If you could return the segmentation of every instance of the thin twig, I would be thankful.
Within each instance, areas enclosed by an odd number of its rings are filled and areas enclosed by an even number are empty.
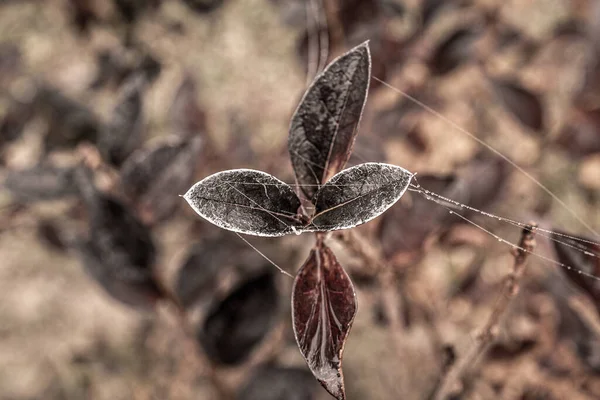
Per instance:
[[[533,231],[537,225],[535,223],[531,223],[522,230],[521,237],[518,248],[513,248],[513,253],[515,260],[512,269],[505,280],[504,285],[488,320],[482,329],[482,333],[477,336],[473,344],[467,351],[464,356],[457,361],[448,371],[447,375],[442,379],[434,398],[436,400],[444,400],[455,393],[456,389],[461,387],[463,378],[473,367],[476,361],[484,355],[490,346],[495,340],[498,334],[501,319],[506,312],[511,301],[515,298],[518,293],[520,280],[524,273],[528,258],[528,254],[534,251],[535,245],[534,235]]]

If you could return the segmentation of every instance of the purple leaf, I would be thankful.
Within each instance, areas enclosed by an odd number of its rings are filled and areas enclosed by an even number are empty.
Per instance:
[[[306,92],[294,114],[291,121],[288,145],[292,164],[299,184],[304,185],[302,189],[307,198],[312,198],[318,187],[343,168],[350,155],[367,95],[369,85],[371,64],[368,43],[365,42],[333,61],[315,80]]]
[[[354,289],[350,279],[329,248],[319,240],[295,278],[292,293],[292,315],[295,337],[300,350],[313,374],[330,394],[339,400],[345,399],[345,393],[342,369],[343,348],[357,309],[357,303]]]
[[[315,195],[313,201],[315,205],[315,215],[308,226],[309,230],[325,231],[350,228],[367,222],[377,217],[394,204],[404,193],[410,184],[413,174],[401,167],[382,163],[363,163],[340,172],[323,185]]]
[[[222,228],[236,232],[259,236],[281,236],[295,232],[303,225],[297,213],[300,206],[300,201],[290,186],[271,175],[260,171],[245,169],[223,171],[212,175],[195,184],[183,197],[197,213],[210,222]]]

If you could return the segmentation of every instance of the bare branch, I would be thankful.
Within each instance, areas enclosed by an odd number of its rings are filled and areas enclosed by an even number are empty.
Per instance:
[[[483,328],[481,333],[476,337],[474,343],[467,351],[448,371],[445,377],[441,380],[433,398],[436,400],[445,400],[455,393],[457,389],[462,387],[462,381],[464,377],[473,367],[476,362],[484,356],[490,346],[495,340],[498,334],[500,322],[509,305],[518,293],[520,280],[524,273],[528,258],[528,254],[534,251],[535,245],[534,233],[533,232],[537,225],[535,223],[531,223],[523,229],[518,247],[513,248],[513,253],[515,260],[512,268],[505,280],[504,285],[490,316]]]

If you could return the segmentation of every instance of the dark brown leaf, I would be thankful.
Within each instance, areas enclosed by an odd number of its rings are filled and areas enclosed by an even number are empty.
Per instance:
[[[224,0],[182,0],[190,9],[198,13],[207,13],[215,10],[219,8],[223,4]]]
[[[75,175],[80,192],[88,209],[89,219],[89,240],[79,243],[78,249],[86,269],[101,285],[107,292],[117,299],[127,304],[140,308],[152,308],[155,300],[161,297],[161,292],[155,280],[153,269],[156,255],[156,251],[149,229],[141,223],[125,205],[115,199],[98,192],[91,181],[91,173],[83,168],[77,170]]]
[[[203,140],[199,135],[187,140],[178,140],[173,142],[161,144],[151,149],[141,149],[133,153],[124,164],[122,170],[122,183],[124,191],[129,194],[138,206],[140,214],[146,222],[153,223],[164,220],[174,212],[179,203],[178,194],[183,193],[190,185],[200,158]]]
[[[213,293],[218,272],[229,264],[232,259],[237,253],[236,249],[231,246],[229,238],[225,239],[221,237],[213,239],[209,239],[194,245],[189,249],[184,262],[179,270],[176,285],[176,292],[181,304],[185,307],[189,307],[202,298],[204,298]]]
[[[77,30],[81,33],[88,33],[90,28],[90,24],[98,20],[98,17],[94,8],[92,1],[88,0],[69,0],[69,10],[71,19],[73,24]]]
[[[12,141],[19,137],[28,122],[32,119],[33,109],[32,104],[28,103],[23,103],[15,101],[7,111],[0,122],[0,146],[4,143]]]
[[[519,85],[507,80],[492,80],[492,86],[495,93],[508,112],[521,123],[527,127],[539,133],[544,129],[544,113],[541,101],[537,95],[532,93]]]
[[[275,279],[272,273],[264,273],[247,281],[235,289],[223,300],[214,304],[209,311],[207,317],[198,333],[198,339],[209,357],[216,362],[229,365],[243,362],[271,329],[278,309],[278,295],[275,283]]]
[[[511,171],[510,165],[506,161],[499,158],[489,158],[485,159],[478,159],[471,162],[466,169],[460,172],[459,179],[456,186],[445,193],[445,196],[467,204],[472,207],[485,210],[491,204],[500,197],[504,190],[507,179]]]
[[[141,276],[126,278],[109,264],[103,255],[103,250],[98,248],[99,246],[91,240],[81,242],[75,245],[76,252],[77,252],[85,270],[107,293],[115,299],[127,305],[143,311],[152,311],[157,301],[163,297],[162,292],[153,279]]]
[[[138,75],[131,78],[125,85],[107,126],[101,132],[98,143],[99,149],[103,157],[108,162],[119,167],[131,153],[141,144],[143,128],[143,104],[142,95],[146,82],[144,77]]]
[[[17,200],[25,202],[52,200],[76,195],[79,192],[73,178],[73,169],[69,168],[59,168],[46,165],[36,167],[25,170],[13,170],[8,172],[3,185]]]
[[[197,96],[197,86],[195,81],[191,75],[186,75],[183,80],[177,91],[169,112],[169,116],[171,125],[175,134],[185,138],[200,134],[205,131],[205,116],[204,112],[198,103]]]
[[[68,245],[60,228],[57,221],[51,220],[41,220],[37,226],[37,235],[41,242],[46,244],[51,248],[58,251],[63,252],[67,249]]]
[[[313,201],[315,205],[315,214],[308,228],[320,231],[325,231],[350,228],[367,222],[383,213],[397,201],[404,193],[410,184],[413,174],[401,167],[382,163],[363,163],[340,172],[323,185],[315,195]]]
[[[201,216],[210,222],[224,229],[257,236],[282,236],[297,231],[302,225],[297,213],[300,206],[300,201],[290,186],[269,174],[260,171],[245,169],[238,169],[219,172],[208,177],[191,187],[184,197],[193,209]]]
[[[461,65],[471,60],[474,54],[475,47],[474,45],[479,38],[479,34],[471,29],[459,29],[451,35],[437,47],[429,63],[432,73],[436,75],[444,75],[451,72]]]
[[[583,242],[561,236],[561,234],[566,234],[565,232],[557,231],[552,236],[554,248],[557,256],[558,261],[573,268],[563,268],[562,270],[576,287],[589,295],[597,309],[600,313],[600,282],[587,276],[582,275],[579,271],[589,275],[600,276],[600,246],[596,244]],[[594,242],[589,238],[575,236],[579,239],[586,241]]]
[[[292,291],[292,317],[295,336],[300,350],[313,374],[330,394],[339,400],[345,399],[345,393],[342,369],[343,348],[357,309],[356,297],[352,282],[330,249],[319,240],[309,257],[296,276]]]
[[[456,214],[469,214],[464,210],[452,208],[454,214],[449,214],[448,209],[424,198],[421,194],[415,194],[409,203],[400,202],[385,215],[380,226],[379,236],[385,255],[391,258],[403,252],[414,252],[420,250],[426,238],[434,232],[447,229],[453,224],[463,221]],[[418,183],[425,189],[434,193],[472,207],[485,210],[502,192],[510,171],[509,166],[501,159],[481,159],[470,163],[458,176],[452,175],[445,176],[425,175],[417,177]],[[451,203],[445,205],[452,207]]]
[[[570,152],[574,156],[578,157],[598,152],[600,152],[600,109],[585,111],[577,111],[573,113],[571,119],[568,124],[561,133],[558,139],[558,143]]]
[[[368,44],[365,42],[333,61],[315,80],[306,92],[292,118],[290,128],[288,147],[293,167],[299,184],[304,185],[302,189],[307,198],[312,198],[318,187],[343,168],[350,155],[367,95],[370,78],[370,56]]]
[[[444,226],[443,222],[448,218],[448,211],[425,199],[420,195],[411,193],[410,202],[401,202],[384,214],[379,232],[379,237],[384,253],[389,259],[401,253],[418,251],[427,237],[436,230]],[[441,176],[426,175],[418,177],[418,182],[422,187],[435,193],[447,194],[449,190],[455,186],[458,180],[455,176]],[[452,197],[460,202],[463,198]]]
[[[19,48],[16,44],[8,42],[4,42],[0,44],[0,73],[4,78],[4,74],[11,74],[15,72],[21,66],[22,60],[22,56],[21,52]]]
[[[45,149],[50,150],[58,148],[71,148],[83,141],[87,141],[91,143],[95,143],[102,126],[99,120],[93,112],[81,103],[66,96],[54,88],[47,86],[41,86],[35,98],[36,109],[47,122],[48,126],[48,131],[44,140]]]

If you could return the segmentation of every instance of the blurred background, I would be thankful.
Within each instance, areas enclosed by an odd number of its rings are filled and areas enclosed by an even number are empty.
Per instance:
[[[350,165],[373,160],[399,165],[415,173],[421,186],[457,201],[521,222],[534,220],[542,227],[600,242],[590,229],[600,229],[600,3],[586,0],[1,0],[0,13],[0,399],[186,399],[301,400],[330,398],[309,372],[295,343],[290,316],[290,280],[241,239],[200,219],[180,197],[195,182],[221,169],[258,168],[291,183],[294,179],[286,148],[289,120],[309,81],[333,58],[370,39],[374,77]],[[386,285],[371,266],[332,237],[328,241],[355,284],[360,307],[345,348],[344,367],[348,399],[429,399],[444,373],[466,351],[489,316],[513,262],[510,247],[417,194],[408,193],[390,211],[356,230],[392,268],[392,285]],[[587,254],[551,239],[568,239],[538,234],[536,252],[547,258],[531,257],[520,291],[500,323],[497,340],[453,392],[454,399],[600,399],[600,283],[596,280],[555,264],[552,260],[600,277],[599,244],[587,243]],[[247,238],[265,255],[293,275],[307,257],[315,238],[306,235],[278,238]],[[464,209],[462,215],[515,244],[521,228]],[[524,169],[565,202],[564,206],[509,164],[459,130],[473,133]]]

